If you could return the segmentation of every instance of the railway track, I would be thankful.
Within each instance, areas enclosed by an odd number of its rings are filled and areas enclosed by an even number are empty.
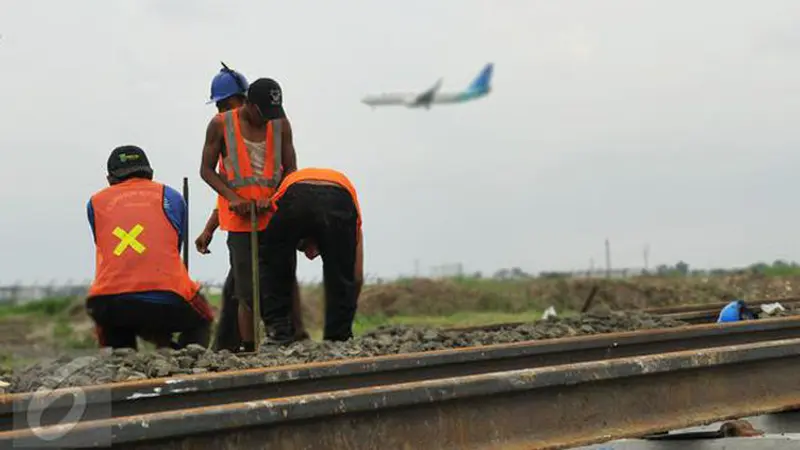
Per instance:
[[[720,303],[682,305],[670,307],[653,308],[644,310],[647,314],[657,315],[683,321],[694,324],[705,323],[714,323],[717,319],[720,311],[728,302],[722,302]],[[792,309],[800,307],[800,298],[785,298],[781,299],[746,301],[752,307],[758,307],[765,304],[780,303],[785,307]]]
[[[644,310],[644,312],[657,315],[679,313],[715,311],[718,313],[729,302],[716,302],[712,303],[702,303],[650,308]],[[800,303],[800,297],[787,297],[785,298],[762,300],[749,300],[745,303],[752,306],[759,306],[774,303],[780,303],[785,306],[789,305],[796,306]]]
[[[719,315],[721,309],[729,303],[727,302],[718,302],[716,303],[706,303],[653,308],[644,309],[639,312],[685,322],[692,325],[702,324],[715,323]],[[453,328],[453,330],[462,331],[496,331],[504,329],[517,327],[525,324],[527,322],[511,322],[498,324]],[[780,303],[785,307],[792,309],[796,308],[800,308],[800,298],[793,298],[787,298],[764,300],[748,301],[747,304],[753,306],[757,306],[774,303]]]
[[[707,325],[528,342],[432,352],[150,380],[54,391],[47,394],[19,394],[0,397],[0,448],[12,448],[65,430],[57,425],[80,395],[85,406],[81,422],[58,442],[68,448],[71,440],[133,448],[193,448],[201,442],[216,448],[337,448],[360,449],[385,448],[516,448],[559,448],[683,427],[699,423],[780,410],[799,405],[800,380],[791,372],[800,369],[800,316],[720,325]],[[36,430],[14,426],[14,421],[35,416],[43,427]],[[752,388],[753,395],[741,394]]]

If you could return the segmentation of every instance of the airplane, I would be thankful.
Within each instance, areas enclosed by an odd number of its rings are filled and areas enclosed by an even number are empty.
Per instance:
[[[389,93],[364,97],[361,101],[374,109],[377,106],[391,106],[404,105],[410,108],[424,107],[429,110],[432,104],[450,104],[461,103],[477,99],[486,96],[491,90],[490,84],[493,73],[493,63],[488,63],[466,89],[458,92],[438,92],[443,80],[439,79],[432,87],[421,93]]]

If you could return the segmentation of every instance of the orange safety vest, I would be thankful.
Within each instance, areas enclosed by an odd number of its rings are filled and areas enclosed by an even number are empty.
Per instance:
[[[251,159],[242,136],[239,115],[241,108],[219,113],[222,118],[224,125],[224,137],[226,148],[226,156],[219,161],[218,170],[220,174],[237,194],[246,199],[252,200],[269,199],[279,184],[282,176],[281,141],[281,120],[272,120],[267,123],[266,140],[266,150],[263,173],[254,173],[251,163]],[[218,196],[218,209],[220,228],[226,231],[241,232],[247,232],[252,230],[250,217],[241,217],[229,209],[229,201],[222,196]],[[272,214],[261,214],[258,219],[258,230],[264,230]]]
[[[178,247],[179,235],[164,211],[164,185],[145,179],[133,179],[104,189],[92,196],[91,201],[94,213],[96,255],[96,269],[95,278],[89,290],[89,297],[151,291],[171,291],[189,301],[199,292],[200,285],[190,279],[188,272],[181,260]]]
[[[296,171],[286,176],[284,180],[273,197],[273,211],[277,210],[277,203],[291,185],[300,182],[313,180],[320,181],[332,182],[347,190],[353,200],[358,215],[357,222],[358,229],[361,229],[362,223],[362,216],[358,199],[355,188],[348,178],[342,173],[332,169],[320,168],[304,168]]]

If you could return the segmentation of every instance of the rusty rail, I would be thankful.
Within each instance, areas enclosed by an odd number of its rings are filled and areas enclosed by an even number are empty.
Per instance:
[[[73,392],[80,391],[88,406],[81,420],[87,421],[109,417],[116,418],[187,408],[208,407],[257,399],[276,398],[444,378],[636,356],[657,353],[691,350],[800,337],[800,316],[719,325],[715,324],[668,329],[586,336],[401,355],[343,360],[311,364],[205,374],[163,379],[155,379],[52,391],[49,397],[52,401],[41,415],[40,424],[45,425],[58,423],[72,406]],[[14,419],[40,409],[35,401],[37,393],[0,396],[0,431],[10,431],[14,428]]]
[[[88,403],[99,405],[88,410],[84,419],[91,419],[109,414],[106,406],[110,401],[112,417],[121,417],[180,408],[210,406],[233,401],[247,401],[254,398],[271,398],[450,377],[642,355],[800,337],[800,316],[720,325],[710,325],[553,339],[439,351],[331,361],[322,363],[233,371],[90,386],[80,389]],[[37,406],[31,402],[37,394],[25,393],[0,397],[0,432],[13,429],[13,415]],[[42,424],[56,423],[71,406],[73,389],[60,389],[52,393],[53,403],[48,405],[47,412],[42,418]]]
[[[561,449],[735,418],[792,409],[800,405],[800,338],[768,342],[500,372],[257,400],[81,423],[70,430],[63,440],[103,446],[111,443],[123,449],[245,448],[362,449],[447,449]],[[40,442],[41,437],[65,432],[58,426],[38,428],[36,436],[29,429],[0,433],[0,446],[20,446]],[[96,437],[106,430],[111,442],[98,442]]]
[[[716,302],[712,303],[702,303],[651,308],[642,310],[649,314],[660,315],[678,313],[684,313],[714,310],[718,313],[721,309],[730,302]],[[796,305],[800,302],[800,298],[796,297],[788,297],[786,298],[764,300],[746,300],[747,305],[757,306],[779,302],[783,305]]]
[[[673,307],[671,312],[658,312],[658,310],[645,310],[652,314],[681,321],[692,324],[715,323],[721,310],[728,303],[705,304],[705,308],[701,308],[702,305],[688,305],[684,307]],[[746,302],[751,306],[761,306],[759,305],[778,302],[785,306],[797,307],[800,299],[794,298],[789,299],[773,300],[765,300]],[[665,307],[662,311],[669,310]]]
[[[692,325],[713,323],[717,320],[720,310],[729,303],[724,302],[722,303],[712,303],[685,305],[666,307],[653,308],[640,310],[640,312],[664,317],[685,322]],[[452,330],[461,331],[496,331],[518,327],[528,322],[511,322],[509,323],[501,323],[495,324],[452,328]],[[747,305],[758,306],[778,302],[785,306],[790,306],[795,307],[800,306],[800,298],[783,298],[779,299],[747,301]]]

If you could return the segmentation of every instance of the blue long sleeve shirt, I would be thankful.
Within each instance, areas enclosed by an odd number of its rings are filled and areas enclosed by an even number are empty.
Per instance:
[[[180,253],[184,237],[187,232],[187,211],[186,204],[182,195],[174,189],[165,185],[164,188],[164,197],[163,208],[166,215],[170,222],[176,230],[179,238],[177,243],[179,253]],[[126,298],[160,303],[172,303],[178,301],[184,301],[176,293],[161,291],[148,291],[126,294],[124,294]],[[90,199],[87,204],[87,212],[89,224],[94,238],[96,234],[93,206]]]
[[[752,312],[745,310],[745,314],[742,314],[742,310],[746,308],[746,304],[741,300],[734,300],[725,306],[721,311],[718,317],[717,323],[741,321],[742,319],[751,320],[755,318]]]

